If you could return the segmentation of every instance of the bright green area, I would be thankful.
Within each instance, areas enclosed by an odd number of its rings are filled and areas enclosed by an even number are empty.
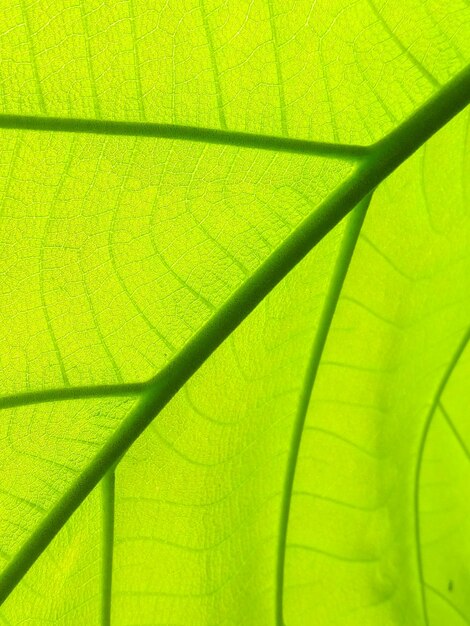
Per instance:
[[[30,5],[7,0],[0,15],[0,290],[0,601],[0,624],[136,626],[456,626],[470,623],[470,385],[470,301],[469,112],[470,11],[466,2],[350,0],[223,2],[40,2]]]

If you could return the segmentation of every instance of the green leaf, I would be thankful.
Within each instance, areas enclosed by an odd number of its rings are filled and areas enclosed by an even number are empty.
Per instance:
[[[6,0],[0,19],[0,99],[1,300],[0,624],[186,626],[408,626],[470,623],[469,426],[468,418],[470,250],[468,130],[470,11],[464,0],[387,3],[376,0],[213,2],[58,2],[27,4]]]

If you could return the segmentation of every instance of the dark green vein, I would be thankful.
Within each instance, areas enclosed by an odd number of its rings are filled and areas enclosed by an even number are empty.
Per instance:
[[[310,214],[221,307],[163,370],[156,375],[124,420],[33,532],[0,575],[0,604],[5,599],[84,499],[115,464],[167,403],[189,378],[288,272],[366,196],[401,163],[417,150],[424,142],[467,105],[470,92],[470,69],[466,69],[451,81],[436,95],[387,137],[374,145],[372,153],[354,170],[353,174]]]
[[[439,90],[421,107],[412,115],[388,135],[372,145],[367,160],[375,163],[367,168],[372,176],[371,169],[392,171],[437,131],[467,106],[470,100],[470,66],[467,66]]]
[[[26,392],[0,397],[0,410],[4,409],[51,402],[71,400],[77,400],[89,398],[133,396],[141,393],[149,383],[123,383],[121,384],[96,385],[56,388]]]
[[[76,133],[138,137],[152,137],[173,140],[182,140],[265,150],[319,156],[330,158],[339,158],[349,160],[359,160],[369,153],[370,148],[366,146],[320,142],[267,135],[262,135],[208,128],[167,124],[88,119],[43,117],[12,115],[0,115],[0,128],[25,130]]]
[[[422,463],[424,451],[432,422],[444,391],[450,378],[470,340],[470,326],[462,338],[454,352],[440,381],[433,398],[428,412],[426,418],[417,454],[417,460],[415,472],[414,500],[415,518],[416,553],[418,572],[421,588],[423,613],[425,624],[429,626],[429,621],[425,593],[425,587],[424,574],[421,550],[421,535],[419,509],[420,482]]]
[[[306,369],[290,444],[288,462],[286,472],[280,517],[276,575],[276,626],[283,626],[283,599],[285,560],[289,518],[296,470],[303,431],[311,396],[323,351],[337,304],[369,203],[372,196],[368,195],[355,209],[346,228],[334,269],[331,276],[328,290],[320,317],[309,360]]]
[[[103,526],[102,576],[102,626],[111,626],[112,585],[113,559],[114,539],[114,517],[115,495],[115,473],[113,469],[105,475],[102,481],[102,504]]]
[[[443,402],[439,402],[439,407],[450,429],[454,435],[456,439],[460,445],[468,460],[470,460],[470,451],[456,427],[442,403]]]
[[[466,624],[470,624],[470,620],[453,602],[442,593],[433,586],[425,582],[425,587],[437,596],[459,615]]]

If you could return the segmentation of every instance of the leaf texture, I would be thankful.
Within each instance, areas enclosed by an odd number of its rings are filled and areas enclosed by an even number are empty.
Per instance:
[[[7,0],[0,19],[0,76],[1,320],[0,624],[170,626],[356,626],[435,626],[470,623],[468,496],[470,445],[468,414],[470,250],[468,128],[470,12],[466,3],[357,1],[279,2],[128,2],[103,4],[90,1],[19,4]]]

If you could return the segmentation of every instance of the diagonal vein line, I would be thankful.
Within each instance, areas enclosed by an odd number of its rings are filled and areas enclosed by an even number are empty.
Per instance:
[[[205,32],[211,65],[218,111],[220,127],[226,130],[227,126],[225,115],[220,78],[220,74],[217,61],[217,57],[212,35],[212,31],[209,26],[208,15],[205,6],[204,0],[199,0],[200,11]]]
[[[295,475],[306,417],[319,366],[332,321],[356,244],[371,197],[371,193],[355,209],[347,226],[331,278],[306,371],[289,449],[289,456],[285,480],[281,512],[277,559],[276,584],[276,610],[277,626],[283,626],[283,598],[285,559],[289,519]]]
[[[451,608],[455,611],[455,613],[459,615],[465,623],[470,625],[470,620],[453,602],[437,589],[433,586],[425,582],[425,587],[437,596]]]
[[[38,101],[41,112],[46,113],[46,105],[37,62],[37,54],[35,54],[35,49],[34,42],[28,11],[24,4],[23,0],[19,4],[23,19],[26,34],[28,43],[28,53],[37,92]]]
[[[461,447],[468,460],[470,460],[470,450],[465,443],[465,442],[455,425],[449,414],[441,402],[439,402],[439,407],[450,429],[454,435]]]
[[[12,115],[0,115],[0,128],[7,129],[59,132],[138,137],[150,137],[174,140],[182,140],[265,150],[352,160],[359,160],[367,155],[371,149],[367,146],[322,142],[267,135],[253,134],[242,132],[208,128],[168,124],[118,121],[76,118],[64,118]]]
[[[374,13],[377,19],[389,36],[395,43],[403,54],[407,57],[415,67],[417,67],[430,83],[435,87],[439,87],[441,86],[439,82],[426,68],[411,51],[409,46],[405,46],[405,45],[389,25],[377,7],[374,0],[367,0],[370,7]]]
[[[149,383],[123,383],[121,384],[95,385],[55,388],[26,392],[0,397],[0,410],[11,408],[58,401],[76,400],[90,398],[132,396],[141,393]]]
[[[426,443],[434,416],[439,405],[443,393],[452,374],[456,367],[470,340],[470,326],[464,334],[453,354],[436,390],[429,410],[425,422],[417,454],[418,458],[415,473],[414,500],[415,520],[416,553],[418,572],[420,581],[421,589],[423,613],[425,624],[429,626],[429,621],[425,593],[425,588],[424,573],[421,550],[420,522],[419,509],[419,493],[422,462]]]
[[[385,138],[373,146],[373,152],[354,170],[352,175],[309,215],[220,308],[180,351],[170,363],[151,379],[144,392],[121,424],[52,508],[0,574],[0,604],[4,601],[76,509],[176,393],[214,351],[263,299],[312,248],[381,182],[428,139],[468,104],[470,91],[470,68],[466,68],[442,88],[443,89]]]
[[[282,72],[282,68],[280,60],[278,36],[276,24],[276,18],[273,7],[272,0],[267,1],[269,16],[269,20],[272,37],[274,59],[275,63],[276,74],[280,114],[282,134],[287,137],[288,133],[287,120],[286,113],[286,106],[284,86],[284,82]]]
[[[39,291],[42,311],[54,351],[56,355],[63,381],[66,386],[70,384],[54,327],[46,300],[46,295],[44,285],[44,275],[46,272],[45,254],[50,227],[55,214],[53,210],[64,187],[65,182],[70,172],[74,151],[74,145],[77,139],[73,136],[68,148],[69,152],[65,162],[53,196],[51,200],[51,210],[42,235],[43,239],[39,254]]]

